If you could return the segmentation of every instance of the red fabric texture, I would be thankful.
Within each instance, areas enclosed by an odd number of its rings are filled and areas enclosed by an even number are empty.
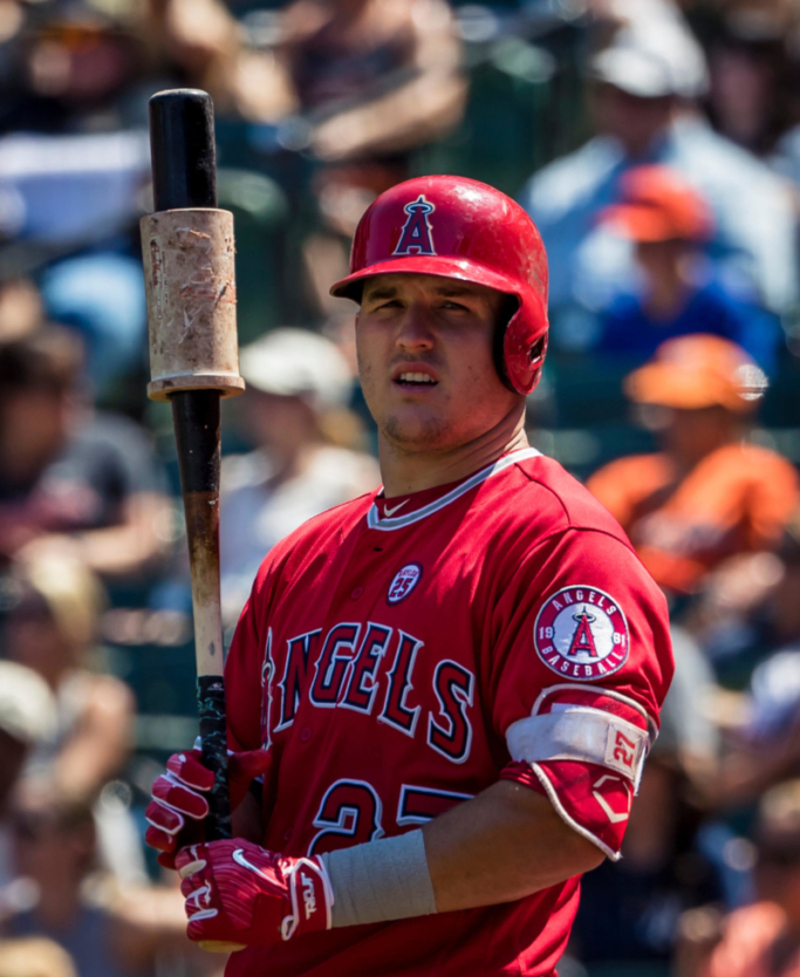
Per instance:
[[[374,493],[318,516],[273,548],[260,570],[225,664],[230,748],[268,750],[274,759],[264,785],[264,848],[292,856],[313,855],[404,832],[494,784],[512,759],[505,735],[512,724],[529,718],[546,689],[572,687],[578,695],[617,693],[632,701],[654,729],[673,670],[665,601],[612,516],[553,460],[529,455],[460,493],[451,486],[412,496],[391,519],[373,508]],[[502,977],[544,977],[552,973],[566,945],[579,898],[577,878],[512,903],[395,922],[331,930],[269,947],[256,947],[231,955],[225,977],[249,977],[253,974],[336,977],[343,973],[380,973],[388,977]],[[579,792],[587,805],[598,778],[588,769],[564,775],[550,771],[558,793]],[[578,627],[573,612],[589,625],[593,640],[575,651],[561,633]],[[540,641],[535,626],[545,604],[550,620]],[[593,652],[606,670],[576,664]],[[575,607],[555,607],[567,587]]]

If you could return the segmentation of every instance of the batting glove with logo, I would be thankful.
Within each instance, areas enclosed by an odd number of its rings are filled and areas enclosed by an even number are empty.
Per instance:
[[[331,925],[332,887],[323,861],[318,857],[293,858],[271,852],[241,838],[195,845],[182,849],[176,858],[176,866],[182,879],[181,890],[184,896],[190,940],[202,943],[233,944],[244,946],[276,944],[300,934],[329,929]]]
[[[152,789],[152,799],[144,814],[149,825],[145,837],[146,843],[160,852],[157,860],[165,867],[175,869],[175,853],[184,846],[205,841],[203,821],[210,810],[206,796],[214,784],[213,773],[202,765],[200,749],[196,749],[172,755],[167,762],[167,772],[155,780]],[[267,773],[272,763],[272,754],[262,749],[228,754],[228,778],[231,812],[241,803],[251,784],[256,778]]]

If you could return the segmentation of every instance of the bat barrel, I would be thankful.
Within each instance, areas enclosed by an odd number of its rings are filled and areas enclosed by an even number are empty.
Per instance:
[[[177,89],[155,93],[149,103],[152,169],[155,213],[142,218],[141,229],[150,331],[151,382],[147,393],[152,399],[167,400],[178,391],[215,390],[227,398],[243,392],[244,382],[239,374],[236,323],[235,251],[232,213],[217,208],[216,175],[213,105],[210,95],[195,89]]]

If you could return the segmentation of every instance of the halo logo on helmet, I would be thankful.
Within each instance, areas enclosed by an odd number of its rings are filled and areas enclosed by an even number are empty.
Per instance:
[[[435,210],[435,206],[431,203],[422,194],[414,201],[407,204],[403,208],[408,217],[401,231],[400,239],[397,246],[393,252],[393,256],[428,255],[437,255],[432,240],[432,227],[426,217]]]
[[[361,301],[365,281],[374,276],[400,273],[437,276],[485,286],[514,300],[504,306],[502,321],[498,321],[493,343],[495,364],[499,377],[509,388],[520,394],[529,394],[539,381],[546,351],[548,327],[547,312],[548,271],[545,250],[537,228],[520,205],[495,188],[464,177],[439,175],[413,178],[388,189],[373,201],[359,222],[352,244],[349,275],[332,285],[331,294]],[[429,215],[435,212],[435,229],[429,221]]]

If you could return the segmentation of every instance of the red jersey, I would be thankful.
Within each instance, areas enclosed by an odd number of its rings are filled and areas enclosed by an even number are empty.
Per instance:
[[[556,463],[532,449],[521,449],[456,484],[387,501],[377,491],[315,517],[273,549],[262,565],[226,662],[230,746],[236,749],[270,748],[276,758],[264,788],[266,826],[262,846],[294,856],[324,852],[411,830],[495,783],[502,774],[526,783],[531,779],[530,740],[528,725],[547,697],[579,702],[592,695],[627,703],[653,727],[673,672],[665,601],[609,512]],[[574,878],[513,903],[313,934],[275,947],[253,947],[231,955],[227,976],[354,975],[550,975],[563,951],[578,904],[579,880]],[[624,744],[637,747],[636,729],[621,719],[606,767],[629,761]],[[622,818],[601,798],[599,817]],[[569,821],[550,786],[547,790],[560,813]],[[541,765],[532,767],[546,788]],[[577,829],[608,850],[592,833]]]

